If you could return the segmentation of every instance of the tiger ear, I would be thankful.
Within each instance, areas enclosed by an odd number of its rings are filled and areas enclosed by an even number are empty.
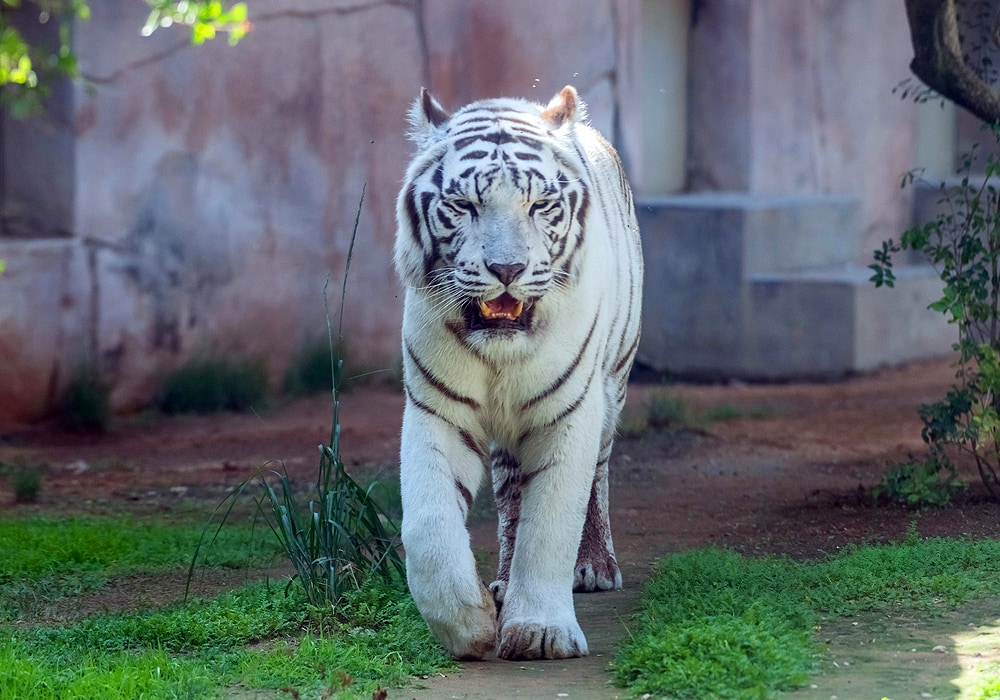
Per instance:
[[[579,122],[586,119],[586,107],[580,99],[577,90],[572,86],[567,85],[557,94],[551,100],[541,113],[541,118],[549,122],[558,128],[565,124]]]
[[[416,142],[420,148],[424,148],[434,141],[440,127],[450,119],[451,115],[445,111],[427,89],[422,87],[418,98],[411,107],[409,114],[410,128],[410,138]]]

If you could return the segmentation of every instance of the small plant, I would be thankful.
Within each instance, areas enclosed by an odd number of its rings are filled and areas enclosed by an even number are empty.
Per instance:
[[[36,503],[41,489],[42,481],[42,476],[39,470],[32,468],[21,468],[14,471],[11,477],[16,502],[24,504],[29,503]]]
[[[206,413],[225,410],[244,411],[263,399],[267,384],[267,372],[263,363],[235,363],[225,359],[205,359],[191,362],[170,375],[164,380],[157,402],[160,409],[168,413]]]
[[[892,255],[907,249],[921,254],[934,264],[944,285],[941,298],[931,304],[929,309],[943,314],[956,326],[958,339],[952,348],[958,353],[956,382],[942,400],[921,406],[922,436],[934,454],[943,455],[949,447],[970,454],[975,460],[983,482],[992,496],[1000,501],[1000,415],[997,410],[1000,403],[1000,225],[1000,190],[995,182],[1000,170],[1000,158],[991,153],[982,158],[975,147],[962,160],[960,184],[951,186],[941,183],[943,211],[929,222],[904,231],[898,244],[890,239],[874,252],[871,281],[877,286],[894,286]],[[916,180],[916,172],[904,176],[903,186],[911,185]],[[1000,144],[999,124],[988,129]],[[981,176],[973,172],[981,164],[984,170]]]
[[[262,470],[239,486],[229,498],[230,504],[218,528],[224,524],[236,501],[249,485],[260,485],[263,494],[255,500],[257,511],[265,520],[295,569],[295,579],[300,583],[310,603],[318,607],[336,607],[347,592],[359,589],[375,577],[387,585],[404,581],[405,568],[398,550],[400,541],[397,527],[373,497],[374,484],[365,489],[347,474],[340,456],[339,381],[333,381],[333,417],[329,444],[320,446],[320,464],[313,497],[304,505],[297,500],[292,482],[285,470],[271,472],[278,480],[277,489],[270,485],[267,474]],[[348,251],[341,297],[338,337],[342,339],[342,322],[348,275],[364,194],[363,190]],[[326,353],[328,377],[341,378],[343,361],[334,359],[333,332],[327,312],[328,349]]]
[[[649,427],[660,429],[677,428],[687,423],[690,418],[689,408],[683,399],[673,396],[666,392],[659,391],[652,394],[647,403],[646,407],[647,423]]]
[[[293,395],[305,395],[328,391],[335,385],[344,390],[344,378],[332,371],[331,367],[340,367],[341,353],[335,351],[331,354],[331,348],[327,342],[320,342],[306,348],[295,357],[286,375],[284,387],[286,392]]]
[[[110,420],[109,387],[96,369],[89,365],[81,365],[74,374],[58,406],[57,413],[60,420],[67,429],[80,432],[104,432]]]
[[[36,503],[42,486],[42,478],[47,466],[40,464],[29,464],[21,458],[9,463],[0,462],[0,474],[6,475],[14,495],[16,503],[24,504],[29,503]]]
[[[896,465],[886,470],[880,481],[872,490],[872,494],[876,501],[884,500],[914,508],[930,506],[943,506],[948,504],[954,492],[965,486],[958,477],[953,463],[943,454],[932,454],[922,461],[913,460]]]

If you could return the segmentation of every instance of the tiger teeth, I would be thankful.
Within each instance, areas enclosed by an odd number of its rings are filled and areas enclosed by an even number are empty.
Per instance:
[[[524,305],[523,301],[517,301],[516,305],[510,310],[494,310],[484,301],[479,301],[479,308],[481,315],[488,320],[503,319],[514,321],[518,319],[523,311]]]

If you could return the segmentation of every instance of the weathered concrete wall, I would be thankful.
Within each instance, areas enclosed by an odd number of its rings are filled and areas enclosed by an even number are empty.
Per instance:
[[[411,149],[404,137],[406,111],[422,85],[430,86],[448,107],[500,93],[547,99],[566,83],[578,85],[597,125],[628,145],[627,118],[620,106],[629,89],[630,35],[638,19],[630,0],[552,0],[540,14],[536,0],[453,2],[449,0],[255,0],[251,8],[255,30],[234,49],[223,39],[193,48],[184,30],[160,30],[148,39],[138,35],[147,10],[131,0],[93,2],[93,18],[75,26],[74,46],[91,87],[77,86],[63,105],[68,117],[60,123],[5,125],[5,139],[17,141],[33,130],[70,134],[51,176],[70,185],[49,197],[71,223],[64,239],[33,242],[0,237],[0,255],[9,269],[0,282],[0,423],[37,417],[50,407],[77,363],[97,363],[111,384],[113,406],[128,410],[149,401],[164,372],[203,352],[266,360],[276,381],[303,344],[325,336],[323,289],[329,274],[331,307],[335,312],[349,240],[363,185],[367,187],[351,269],[344,328],[351,371],[391,368],[397,363],[400,296],[391,263],[394,199]]]
[[[907,75],[912,53],[903,3],[865,0],[710,0],[697,4],[691,31],[691,112],[690,157],[689,186],[694,190],[736,191],[762,194],[819,193],[861,197],[863,235],[856,262],[870,262],[871,253],[886,237],[896,237],[908,225],[910,214],[909,191],[899,192],[899,176],[916,166],[915,107],[892,94],[892,88]]]

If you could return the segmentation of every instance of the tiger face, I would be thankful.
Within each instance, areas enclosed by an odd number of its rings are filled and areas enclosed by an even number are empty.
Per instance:
[[[535,330],[536,310],[553,288],[564,287],[573,274],[573,254],[579,246],[588,197],[575,150],[560,141],[560,130],[572,128],[556,113],[525,114],[523,104],[512,105],[506,114],[502,102],[491,117],[477,113],[448,115],[425,94],[418,128],[425,136],[416,139],[420,148],[400,200],[401,222],[410,232],[397,238],[397,265],[405,282],[425,290],[443,315],[450,315],[464,324],[464,332],[488,338],[508,338]]]

